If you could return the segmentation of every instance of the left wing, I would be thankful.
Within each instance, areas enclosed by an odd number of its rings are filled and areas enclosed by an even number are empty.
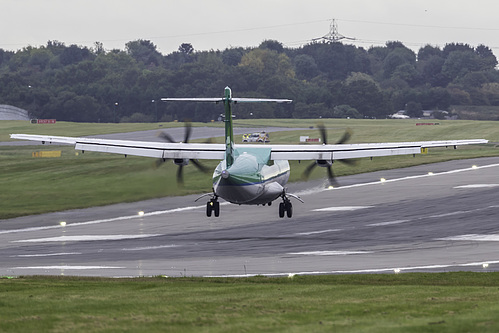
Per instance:
[[[367,157],[375,157],[396,155],[417,154],[426,152],[428,148],[441,147],[447,147],[451,146],[455,148],[460,145],[481,144],[487,143],[489,140],[478,139],[473,140],[457,140],[435,141],[405,142],[383,143],[351,144],[319,145],[264,145],[268,147],[272,146],[271,157],[272,160],[278,160],[282,159],[289,160],[330,160],[347,159]]]
[[[235,145],[235,148],[263,148],[271,150],[271,160],[330,160],[412,154],[423,153],[426,148],[443,147],[476,144],[484,144],[489,140],[479,139],[472,140],[456,140],[384,143],[352,144],[320,145],[276,145],[272,144],[258,145]],[[92,151],[158,158],[181,159],[215,159],[222,160],[225,155],[225,144],[183,143],[170,143],[103,139],[22,134],[10,134],[11,138],[24,140],[39,141],[50,144],[54,143],[75,145],[75,149],[85,151]]]

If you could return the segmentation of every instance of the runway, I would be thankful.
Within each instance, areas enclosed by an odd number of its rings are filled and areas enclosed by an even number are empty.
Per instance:
[[[121,277],[130,276],[244,276],[257,275],[286,276],[295,274],[396,273],[419,271],[437,272],[462,270],[471,271],[499,271],[499,157],[447,162],[338,178],[343,187],[326,190],[320,181],[290,184],[288,192],[299,194],[305,203],[294,201],[294,218],[279,218],[277,201],[271,206],[242,206],[222,204],[220,218],[205,217],[205,201],[194,202],[197,195],[153,200],[18,218],[0,221],[0,276],[39,275],[43,274]]]

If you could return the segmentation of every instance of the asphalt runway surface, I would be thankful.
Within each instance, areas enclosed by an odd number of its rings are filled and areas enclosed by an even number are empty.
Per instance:
[[[275,276],[285,276],[296,274],[384,273],[462,271],[499,271],[499,157],[447,162],[338,178],[343,187],[329,190],[319,181],[289,184],[288,191],[299,195],[306,203],[293,200],[294,217],[278,218],[278,200],[271,206],[241,206],[222,203],[220,217],[205,217],[206,198],[193,202],[198,196],[175,197],[17,218],[0,221],[0,276],[36,275],[72,275],[118,277],[155,276],[247,276],[259,274]]]

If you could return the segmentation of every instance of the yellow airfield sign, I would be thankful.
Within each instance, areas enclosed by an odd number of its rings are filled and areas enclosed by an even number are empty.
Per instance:
[[[32,153],[32,157],[37,158],[46,158],[61,157],[62,152],[60,151],[37,151],[39,152],[34,152]]]

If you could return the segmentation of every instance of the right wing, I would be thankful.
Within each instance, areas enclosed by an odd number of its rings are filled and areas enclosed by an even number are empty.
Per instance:
[[[10,137],[14,139],[36,141],[40,141],[45,144],[66,144],[75,145],[76,150],[110,153],[148,157],[170,159],[215,159],[222,160],[225,155],[225,144],[187,143],[170,143],[143,141],[115,140],[92,138],[70,137],[39,135],[23,134],[11,134]]]

